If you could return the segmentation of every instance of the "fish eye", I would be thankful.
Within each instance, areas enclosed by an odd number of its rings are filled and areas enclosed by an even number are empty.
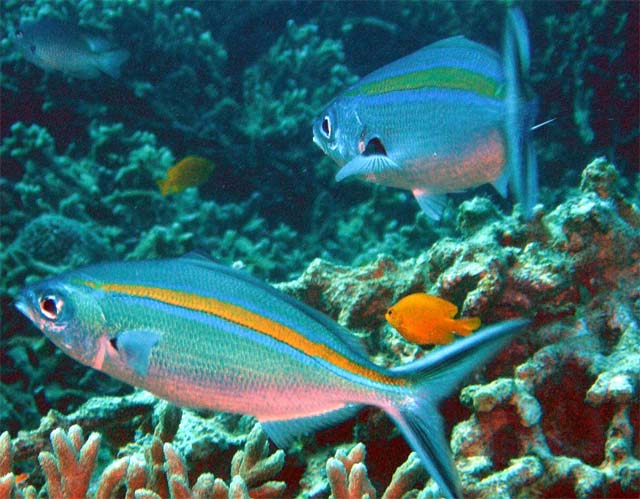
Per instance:
[[[62,310],[63,300],[53,295],[45,295],[40,298],[39,303],[40,311],[47,319],[52,320],[57,320]]]
[[[388,316],[392,315],[393,311],[392,313],[392,309],[388,309],[386,313],[388,314],[386,315],[390,315]]]
[[[328,115],[323,118],[321,125],[321,129],[323,133],[327,139],[331,138],[331,121]]]
[[[35,54],[36,50],[36,46],[32,44],[29,48],[30,48],[31,53]]]

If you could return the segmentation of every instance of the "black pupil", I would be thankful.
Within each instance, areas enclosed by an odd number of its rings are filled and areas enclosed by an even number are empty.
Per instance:
[[[329,119],[325,117],[323,120],[322,125],[322,129],[324,133],[328,136],[330,135],[330,124]]]
[[[42,302],[42,309],[53,316],[57,315],[57,308],[55,300],[52,298],[45,298]]]

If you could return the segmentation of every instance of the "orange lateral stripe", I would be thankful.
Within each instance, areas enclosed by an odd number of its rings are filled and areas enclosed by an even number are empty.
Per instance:
[[[239,306],[211,298],[185,292],[139,285],[97,283],[89,281],[82,281],[88,287],[140,297],[148,298],[172,305],[217,316],[229,321],[262,333],[290,346],[310,356],[322,359],[348,372],[379,382],[396,385],[404,384],[401,379],[387,376],[363,366],[336,352],[326,345],[312,341],[295,330]]]

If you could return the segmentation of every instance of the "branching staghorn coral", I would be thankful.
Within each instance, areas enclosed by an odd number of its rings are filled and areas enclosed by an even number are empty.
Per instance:
[[[369,479],[365,462],[366,450],[364,444],[358,443],[347,453],[342,449],[338,449],[334,457],[330,457],[326,463],[326,471],[333,499],[376,499],[378,495],[375,488]],[[418,493],[413,488],[419,483],[424,481],[427,475],[422,464],[416,454],[412,452],[404,463],[396,469],[390,483],[381,495],[382,499],[400,499],[410,492]]]
[[[285,278],[294,261],[299,268],[308,256],[297,246],[298,234],[285,224],[273,228],[256,214],[259,198],[256,193],[241,203],[220,204],[212,200],[203,200],[194,189],[174,199],[161,196],[154,181],[163,175],[175,159],[166,147],[159,146],[157,138],[147,131],[128,134],[121,123],[110,124],[94,121],[89,125],[90,146],[87,156],[77,157],[72,150],[56,155],[56,143],[44,127],[19,122],[12,125],[10,135],[2,140],[0,155],[1,159],[16,161],[24,170],[21,178],[14,183],[0,183],[0,195],[9,199],[0,229],[4,250],[0,252],[0,267],[4,275],[0,292],[12,294],[30,277],[49,275],[73,267],[102,260],[108,257],[137,259],[179,255],[194,249],[215,249],[217,258],[243,262],[247,268],[265,276],[272,274]],[[283,264],[282,255],[288,255],[289,263]]]
[[[333,499],[371,499],[375,498],[376,492],[367,475],[367,470],[364,463],[365,453],[365,446],[359,443],[348,453],[341,449],[336,452],[335,457],[328,459],[326,465],[327,476],[331,489]]]
[[[86,499],[92,472],[93,472],[100,443],[100,435],[93,432],[85,442],[82,430],[78,425],[72,425],[68,432],[58,428],[51,432],[50,439],[53,452],[42,451],[38,457],[41,468],[47,480],[46,492],[48,499]],[[15,450],[8,432],[4,432],[0,437],[0,497],[4,499],[34,499],[39,495],[35,487],[24,483],[24,474],[19,481],[12,471]]]
[[[58,428],[51,433],[50,438],[53,452],[44,451],[37,457],[47,480],[47,492],[50,499],[85,499],[89,486],[92,472],[93,472],[100,443],[100,435],[92,432],[85,442],[82,430],[79,426],[74,425],[66,432]]]
[[[284,467],[284,451],[280,450],[270,453],[268,440],[260,425],[256,423],[248,435],[244,448],[235,453],[230,465],[231,478],[228,485],[224,480],[206,472],[199,475],[192,485],[189,476],[189,471],[183,458],[171,443],[161,441],[161,436],[167,438],[173,436],[172,429],[167,433],[160,422],[156,428],[155,433],[142,448],[140,453],[124,455],[111,462],[92,485],[91,478],[95,471],[101,439],[99,433],[93,432],[85,442],[81,427],[73,424],[67,432],[57,427],[50,433],[51,451],[40,451],[38,461],[46,479],[46,485],[39,493],[47,492],[49,499],[113,499],[123,493],[130,499],[275,499],[283,496],[287,484],[272,479]],[[8,431],[0,435],[0,497],[27,499],[36,496],[37,489],[31,485],[18,490],[15,476],[12,471],[14,450]],[[173,410],[169,409],[162,418],[167,424],[166,413]]]
[[[292,19],[287,24],[284,32],[259,62],[246,70],[244,80],[243,130],[252,140],[280,142],[284,140],[296,142],[295,137],[307,136],[306,126],[318,110],[339,91],[355,80],[343,63],[344,59],[343,47],[339,41],[321,38],[318,34],[318,26],[313,24],[298,26]],[[329,77],[329,83],[318,87],[317,80]]]
[[[17,497],[23,499],[24,495],[16,489],[16,477],[13,472],[13,455],[14,451],[8,430],[4,431],[0,436],[0,498],[8,498]]]

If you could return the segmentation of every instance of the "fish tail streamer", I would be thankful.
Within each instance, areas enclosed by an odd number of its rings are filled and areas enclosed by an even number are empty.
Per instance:
[[[509,8],[507,15],[503,47],[503,66],[505,81],[505,99],[506,109],[505,128],[507,139],[507,162],[512,191],[516,199],[521,205],[525,218],[530,219],[537,200],[538,178],[536,157],[530,130],[534,124],[537,111],[537,103],[535,99],[526,99],[523,83],[527,81],[530,65],[530,47],[526,21],[520,8]]]
[[[394,407],[385,409],[394,420],[410,445],[420,458],[428,472],[438,485],[442,494],[449,499],[462,497],[461,489],[454,462],[451,456],[449,443],[445,436],[443,420],[437,409],[438,403],[451,394],[468,375],[491,358],[505,346],[515,334],[522,330],[529,322],[523,318],[499,323],[482,329],[474,335],[441,348],[418,361],[392,370],[396,374],[408,378],[412,388],[408,395],[398,401]]]

